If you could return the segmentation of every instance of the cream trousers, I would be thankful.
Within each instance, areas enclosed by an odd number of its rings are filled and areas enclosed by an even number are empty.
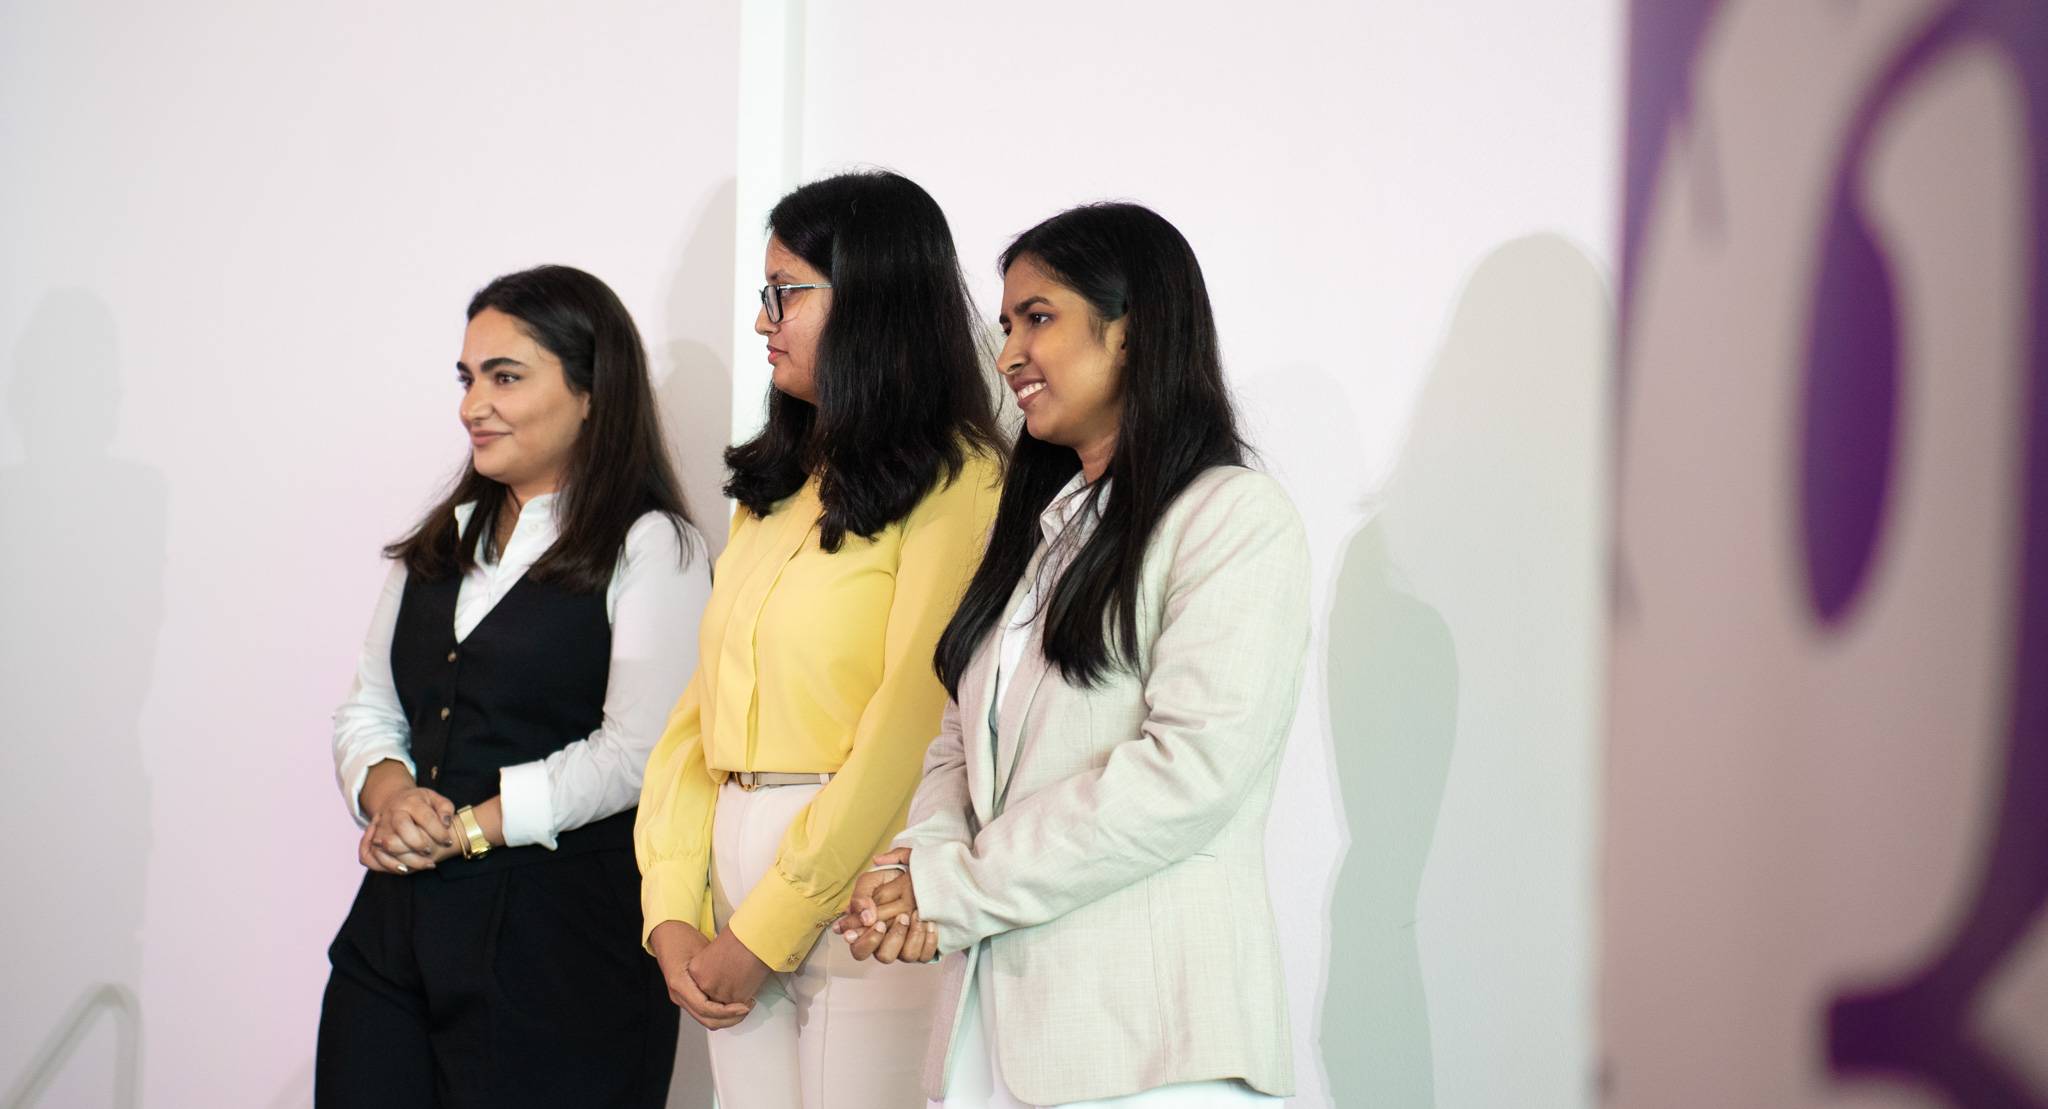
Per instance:
[[[771,974],[758,993],[754,1010],[737,1026],[708,1034],[710,1063],[720,1109],[900,1109],[922,1105],[921,1071],[938,979],[938,965],[887,965],[853,960],[838,936],[828,930],[795,971]],[[798,785],[768,787],[748,792],[729,782],[721,788],[714,812],[712,877],[715,922],[722,931],[734,908],[774,863],[786,829],[822,786]]]

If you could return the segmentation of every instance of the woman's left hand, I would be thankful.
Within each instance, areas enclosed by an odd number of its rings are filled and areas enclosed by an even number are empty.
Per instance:
[[[687,971],[709,1000],[733,1005],[752,1001],[771,969],[727,930],[721,932],[689,961]]]

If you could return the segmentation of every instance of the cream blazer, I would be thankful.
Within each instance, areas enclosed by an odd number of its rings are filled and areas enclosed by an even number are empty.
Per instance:
[[[1264,833],[1280,757],[1295,708],[1309,634],[1309,558],[1300,516],[1275,480],[1249,469],[1219,466],[1199,475],[1168,509],[1151,540],[1140,576],[1138,663],[1090,689],[1071,685],[1047,664],[1035,638],[1008,684],[992,738],[989,717],[1002,635],[1037,568],[1035,559],[949,702],[898,845],[913,848],[910,867],[921,913],[936,925],[945,964],[925,1070],[926,1093],[939,1100],[980,941],[990,940],[1001,1068],[1014,1094],[1038,1106],[1118,1096],[1173,1083],[1236,1077],[1271,1095],[1293,1093],[1286,994],[1266,880]]]

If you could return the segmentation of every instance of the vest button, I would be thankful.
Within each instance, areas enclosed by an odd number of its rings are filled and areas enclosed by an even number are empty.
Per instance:
[[[440,709],[439,715],[440,719],[445,720],[449,718],[451,714],[451,709],[447,707]]]
[[[457,660],[458,654],[457,650],[451,649],[447,656],[447,661],[454,662]]]

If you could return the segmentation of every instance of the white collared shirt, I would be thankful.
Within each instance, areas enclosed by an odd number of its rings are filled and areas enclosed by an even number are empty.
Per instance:
[[[637,802],[646,761],[696,664],[699,621],[710,592],[709,554],[700,534],[686,523],[682,548],[668,517],[650,512],[634,522],[604,599],[612,630],[611,657],[601,726],[543,759],[500,769],[503,832],[507,846],[539,844],[553,850],[557,834],[621,812]],[[392,565],[373,615],[351,692],[334,714],[334,754],[338,783],[357,822],[366,825],[359,793],[371,766],[390,758],[412,770],[409,727],[397,695],[390,665],[394,629],[407,578],[403,563]],[[556,540],[555,494],[532,497],[499,559],[466,573],[459,587],[453,631],[463,641]],[[466,527],[473,505],[455,508],[458,525]]]
[[[1065,569],[1099,523],[1100,498],[1094,502],[1096,507],[1077,522],[1089,500],[1089,487],[1084,474],[1078,473],[1050,500],[1039,518],[1046,552],[1011,623],[1005,628],[1001,644],[993,705],[1001,706],[1009,681],[1027,650],[1044,608]],[[1108,497],[1109,486],[1104,484],[1100,497]]]

